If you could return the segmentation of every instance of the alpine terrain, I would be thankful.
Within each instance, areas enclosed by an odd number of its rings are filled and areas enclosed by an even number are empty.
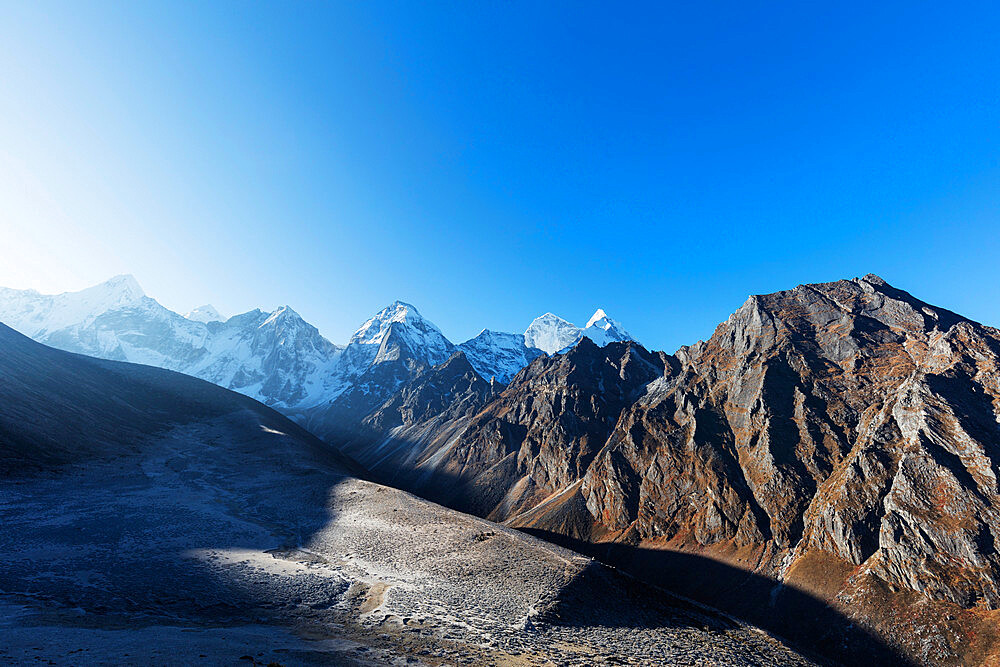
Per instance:
[[[587,551],[649,580],[780,631],[839,660],[855,662],[880,650],[852,635],[860,627],[881,638],[886,648],[927,664],[965,664],[998,659],[1000,620],[1000,497],[1000,332],[914,298],[873,275],[749,298],[708,340],[670,354],[648,352],[633,341],[598,346],[584,340],[564,353],[537,358],[498,392],[457,357],[415,379],[375,412],[361,417],[362,429],[340,442],[342,449],[382,478],[436,500]],[[427,393],[451,397],[444,404],[426,400]]]
[[[390,664],[590,664],[594,662],[739,665],[759,662],[809,664],[775,639],[717,613],[644,586],[583,556],[512,530],[361,479],[335,451],[275,411],[247,397],[185,375],[146,366],[88,358],[45,347],[0,324],[0,559],[0,660],[7,664],[316,664],[361,665]]]
[[[549,313],[533,321],[524,335],[487,331],[456,347],[412,305],[395,301],[361,325],[345,345],[332,344],[288,305],[266,313],[259,309],[224,319],[212,305],[202,305],[182,317],[146,295],[132,275],[122,275],[82,291],[47,296],[31,290],[0,289],[0,321],[33,339],[64,350],[102,358],[151,365],[192,375],[247,395],[313,426],[316,430],[333,431],[340,427],[339,415],[373,409],[419,371],[444,362],[455,349],[465,352],[479,376],[505,384],[534,358],[572,346],[585,336],[600,343],[631,338],[624,328],[599,309],[583,330]],[[553,348],[550,341],[562,341]]]
[[[191,321],[158,306],[125,277],[83,292],[52,297],[8,290],[0,294],[0,319],[40,341],[97,356],[126,359],[182,370],[262,399],[340,451],[376,480],[599,558],[651,583],[723,610],[839,662],[976,663],[1000,659],[1000,488],[1000,332],[918,299],[873,275],[750,297],[709,339],[671,353],[648,351],[600,309],[582,329],[550,313],[535,319],[523,335],[487,331],[456,346],[410,305],[395,302],[364,324],[345,346],[333,345],[286,307],[269,314],[256,311],[221,321]]]

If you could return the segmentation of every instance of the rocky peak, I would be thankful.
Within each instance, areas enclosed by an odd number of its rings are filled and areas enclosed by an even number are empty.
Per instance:
[[[503,392],[458,418],[418,421],[389,438],[402,453],[382,470],[455,507],[550,534],[623,542],[653,552],[664,550],[700,554],[815,595],[919,656],[924,648],[899,610],[920,610],[922,627],[952,638],[954,615],[995,614],[1000,605],[1000,456],[1000,332],[924,302],[872,275],[749,297],[708,339],[669,355],[649,352],[634,342],[612,342],[601,348],[588,335],[570,345],[548,340],[553,356],[540,356],[515,375]],[[741,608],[760,622],[773,613],[794,617],[795,607],[781,607],[782,586],[768,585],[770,599],[746,600]],[[683,593],[726,608],[733,600],[706,592],[702,578],[671,580]],[[548,314],[533,324],[538,334],[568,330],[569,322]],[[950,655],[967,655],[969,639],[956,639]],[[591,325],[610,318],[599,310]]]

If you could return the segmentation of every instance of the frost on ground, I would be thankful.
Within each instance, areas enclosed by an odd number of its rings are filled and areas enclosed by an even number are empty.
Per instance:
[[[648,590],[580,556],[491,523],[451,511],[396,490],[352,478],[301,456],[283,435],[262,427],[253,435],[233,427],[243,414],[179,427],[131,457],[82,464],[33,476],[5,479],[0,487],[0,635],[0,662],[75,664],[332,664],[743,664],[804,663],[800,657],[764,634]]]

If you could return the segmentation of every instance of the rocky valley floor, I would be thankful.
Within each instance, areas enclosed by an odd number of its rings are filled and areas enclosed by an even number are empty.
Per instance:
[[[662,595],[584,557],[502,527],[418,499],[406,493],[292,461],[277,467],[252,454],[281,443],[281,436],[262,426],[258,442],[231,442],[232,427],[223,420],[176,428],[145,454],[4,481],[0,497],[0,546],[1,662],[43,664],[485,664],[508,665],[639,664],[809,664],[770,636],[707,610]]]

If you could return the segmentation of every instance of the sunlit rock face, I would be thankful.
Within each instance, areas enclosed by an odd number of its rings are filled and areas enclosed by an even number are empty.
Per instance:
[[[965,606],[981,602],[995,608],[1000,602],[997,587],[1000,562],[992,545],[1000,529],[997,513],[998,416],[997,331],[921,302],[872,275],[861,279],[809,286],[750,299],[705,342],[681,351],[677,376],[658,382],[622,415],[605,452],[588,471],[583,486],[589,509],[600,520],[616,528],[632,527],[643,538],[671,538],[686,531],[702,546],[730,540],[737,545],[768,543],[785,555],[779,574],[810,549],[828,552],[892,583]],[[618,483],[624,474],[642,480],[632,487]],[[656,481],[683,478],[683,486]]]

